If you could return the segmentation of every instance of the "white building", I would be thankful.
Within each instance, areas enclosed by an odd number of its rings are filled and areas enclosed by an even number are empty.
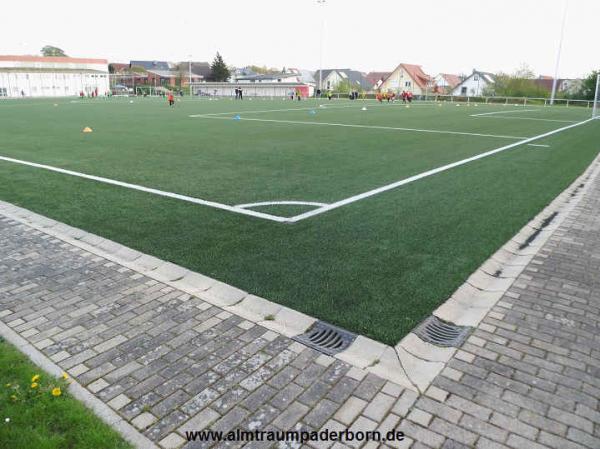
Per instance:
[[[465,79],[453,89],[451,94],[457,96],[480,96],[484,95],[484,91],[489,87],[492,87],[495,81],[495,74],[473,70],[473,73]]]
[[[103,59],[74,58],[66,57],[16,56],[0,56],[0,97],[48,97],[75,96],[81,93],[90,94],[97,89],[98,95],[103,95],[109,91],[108,61]]]

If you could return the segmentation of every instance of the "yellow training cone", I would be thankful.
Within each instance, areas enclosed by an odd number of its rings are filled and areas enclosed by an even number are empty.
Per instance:
[[[93,131],[90,127],[86,127],[81,131],[84,133],[91,133]]]

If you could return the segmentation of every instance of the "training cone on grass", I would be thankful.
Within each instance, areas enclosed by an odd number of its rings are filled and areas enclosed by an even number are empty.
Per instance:
[[[236,115],[232,118],[235,120],[241,120],[241,119],[240,115]]]
[[[82,132],[85,133],[91,133],[94,131],[91,128],[86,126],[87,127],[83,128]]]
[[[363,111],[367,111],[367,107],[362,107],[361,111],[362,110]]]

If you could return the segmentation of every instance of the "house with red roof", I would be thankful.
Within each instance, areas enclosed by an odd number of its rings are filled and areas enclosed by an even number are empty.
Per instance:
[[[369,72],[365,77],[368,81],[373,87],[373,89],[378,89],[379,87],[384,81],[386,79],[391,75],[391,72]]]
[[[435,93],[442,94],[447,94],[451,92],[456,86],[462,82],[462,79],[459,75],[443,73],[439,73],[433,80],[434,87],[433,90]]]
[[[415,95],[421,95],[432,92],[433,87],[432,78],[424,72],[420,65],[401,63],[380,85],[379,90],[385,92],[400,92],[402,91],[411,92]]]

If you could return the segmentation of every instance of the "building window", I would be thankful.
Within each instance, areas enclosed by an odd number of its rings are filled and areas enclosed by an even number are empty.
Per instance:
[[[405,83],[405,87],[411,87],[411,83],[410,81],[406,81]]]
[[[474,75],[474,81],[479,81],[479,76],[478,75]]]

